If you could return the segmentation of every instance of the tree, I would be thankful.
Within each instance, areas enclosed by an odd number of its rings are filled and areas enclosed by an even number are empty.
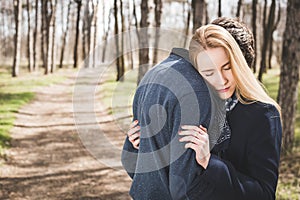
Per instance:
[[[17,77],[19,74],[20,57],[21,45],[21,37],[22,29],[21,31],[22,25],[22,0],[14,0],[14,10],[15,16],[16,32],[14,38],[15,49],[14,52],[14,57],[12,71],[12,75],[13,77]]]
[[[110,31],[111,18],[112,18],[111,16],[113,12],[113,9],[110,9],[108,17],[107,29],[106,30],[104,33],[105,33],[103,38],[104,42],[102,54],[102,62],[106,61],[105,60],[105,57],[107,42],[108,35]],[[103,10],[105,10],[104,7],[105,4],[103,2]],[[104,15],[103,17],[103,23],[104,21]],[[103,28],[105,29],[104,25]]]
[[[116,62],[117,76],[116,81],[120,81],[123,76],[125,71],[124,66],[124,61],[122,64],[122,57],[121,59],[122,53],[120,49],[120,39],[119,34],[118,11],[118,0],[114,0],[114,10],[115,28],[115,36],[116,54]]]
[[[154,0],[155,6],[155,20],[156,28],[155,35],[154,52],[153,59],[153,63],[157,63],[158,46],[160,32],[159,29],[161,25],[161,21],[162,7],[162,1],[160,0]]]
[[[192,0],[193,17],[193,33],[194,33],[196,29],[203,25],[203,22],[205,10],[204,11],[205,5],[205,1],[203,0]]]
[[[149,58],[149,52],[148,43],[149,45],[148,36],[148,31],[147,29],[149,25],[148,20],[148,12],[149,14],[148,1],[146,0],[142,0],[141,3],[141,17],[140,26],[141,30],[139,32],[139,63],[138,78],[137,83],[139,83],[144,75],[147,71],[148,70]]]
[[[36,70],[38,69],[38,61],[39,59],[38,54],[39,56],[37,49],[38,43],[37,43],[39,36],[39,0],[36,0],[35,7],[35,24],[33,40],[33,69]]]
[[[47,65],[46,56],[47,47],[46,49],[47,39],[47,13],[47,2],[45,1],[41,1],[41,18],[42,23],[41,28],[41,55],[44,69]]]
[[[93,11],[94,15],[93,13],[92,27],[94,28],[93,33],[93,48],[95,51],[96,47],[97,43],[98,43],[97,39],[97,35],[98,31],[97,33],[98,27],[97,28],[98,20],[98,4],[99,4],[98,0],[97,0],[93,2]],[[95,67],[96,59],[96,53],[93,53],[93,67]]]
[[[71,0],[69,0],[68,6],[67,9],[67,18],[65,30],[63,26],[62,27],[63,31],[61,32],[63,32],[62,45],[60,57],[60,61],[59,68],[62,68],[63,66],[63,62],[65,50],[67,36],[69,28],[70,15],[71,5]],[[63,6],[62,7],[63,9]]]
[[[263,29],[264,31],[263,42],[261,50],[261,60],[259,73],[258,78],[261,82],[262,80],[262,76],[266,71],[266,69],[267,51],[271,41],[270,42],[270,38],[272,38],[272,31],[274,23],[275,11],[276,2],[277,1],[273,0],[272,1],[269,13],[268,21],[266,24],[266,10],[267,0],[265,0],[264,12]]]
[[[293,146],[295,125],[296,109],[298,94],[299,73],[300,59],[300,42],[299,38],[300,32],[300,0],[288,0],[287,9],[287,14],[285,31],[283,36],[282,59],[280,78],[279,90],[278,95],[278,101],[282,109],[283,134],[283,143],[284,151],[287,152],[291,151]]]
[[[44,6],[45,17],[46,41],[46,61],[45,70],[44,74],[48,74],[51,72],[53,72],[53,65],[55,64],[54,57],[54,49],[55,29],[55,24],[56,0],[46,0]]]
[[[27,37],[28,41],[27,49],[28,59],[28,68],[29,72],[32,72],[33,70],[33,62],[34,57],[33,52],[33,35],[31,27],[31,4],[30,0],[27,0],[27,19],[28,33]]]
[[[77,3],[77,11],[76,28],[75,40],[74,47],[73,59],[74,61],[73,68],[77,68],[78,66],[77,67],[78,51],[79,35],[80,25],[79,27],[80,23],[80,17],[82,2],[82,0],[74,0],[75,3]]]
[[[280,21],[281,16],[281,12],[280,1],[278,1],[278,5],[277,8],[278,6],[277,18],[275,24],[274,22],[275,18],[272,23],[273,25],[273,27],[272,27],[270,35],[271,35],[269,44],[268,57],[268,66],[270,70],[272,68],[271,59],[272,61],[273,49],[273,40],[274,42],[273,35],[274,31],[276,30],[278,25]]]
[[[128,12],[127,12],[128,28],[129,32],[128,32],[130,40],[128,41],[129,47],[131,50],[132,48],[131,33],[131,27],[132,17],[130,11],[130,5],[128,2],[127,6]],[[130,61],[129,65],[131,70],[132,69],[134,68],[133,56],[133,52],[129,52],[128,55],[128,61]]]
[[[236,17],[240,17],[240,13],[242,5],[242,0],[239,0],[238,3],[237,10]]]
[[[253,72],[256,73],[256,69],[257,55],[257,35],[256,30],[258,29],[256,29],[257,13],[257,0],[252,0],[252,30],[254,38],[254,48],[255,46],[254,51],[255,55],[253,65]]]
[[[89,46],[90,28],[89,3],[91,1],[87,0],[87,1],[83,1],[83,5],[84,11],[82,22],[83,26],[82,24],[82,59],[85,60],[85,66],[88,67],[89,65],[88,59],[86,59],[87,55],[88,54],[90,50],[89,51],[90,44]]]
[[[218,0],[218,17],[221,17],[222,15],[222,8],[221,10],[222,6],[221,0]]]
[[[121,25],[121,32],[122,32],[121,36],[121,40],[120,57],[120,65],[121,69],[120,70],[122,74],[121,78],[122,76],[123,77],[125,72],[125,65],[124,58],[125,60],[124,53],[124,34],[123,34],[125,31],[125,23],[123,9],[123,0],[120,0],[120,9]],[[121,81],[125,80],[122,78]]]
[[[185,23],[186,25],[185,30],[185,34],[183,46],[185,47],[187,46],[187,42],[190,28],[190,24],[191,12],[191,6],[189,4],[189,0],[188,0],[185,2],[182,3],[185,4],[182,6],[186,7],[184,5],[187,4],[188,4],[187,8],[188,7],[186,19],[186,23]]]
[[[52,14],[51,12],[50,26],[51,32],[49,32],[49,37],[51,37],[51,43],[48,45],[51,45],[51,68],[50,72],[53,73],[55,71],[56,67],[56,34],[56,10],[57,0],[52,0],[51,3],[51,8]]]

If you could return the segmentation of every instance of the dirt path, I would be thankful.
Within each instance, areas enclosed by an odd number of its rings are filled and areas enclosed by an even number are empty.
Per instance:
[[[83,129],[85,125],[78,125],[74,126],[72,94],[75,79],[75,75],[68,75],[68,80],[64,83],[41,88],[37,90],[36,98],[32,102],[21,109],[17,115],[15,126],[12,131],[12,147],[7,152],[7,161],[0,166],[0,199],[28,199],[32,200],[39,199],[125,199],[130,199],[128,192],[130,185],[130,179],[127,175],[124,170],[117,170],[105,165],[94,158],[86,149],[79,138],[76,129],[79,126]],[[109,120],[105,120],[108,116],[106,112],[102,107],[97,108],[97,117],[101,120],[105,121],[100,125],[108,129],[111,127]],[[114,141],[120,148],[124,138],[124,134],[112,132]],[[108,145],[102,147],[98,150],[104,153]]]

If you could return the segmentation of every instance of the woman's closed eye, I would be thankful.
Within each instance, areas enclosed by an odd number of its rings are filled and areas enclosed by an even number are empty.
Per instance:
[[[203,74],[208,77],[213,75],[214,74],[213,70],[212,72],[207,72]]]
[[[225,70],[228,71],[226,70],[231,70],[231,67],[229,66],[227,66],[222,69]]]

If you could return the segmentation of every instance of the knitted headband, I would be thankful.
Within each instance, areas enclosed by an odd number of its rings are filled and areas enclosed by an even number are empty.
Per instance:
[[[242,22],[237,18],[232,18],[220,17],[211,22],[213,23],[212,24],[218,25],[224,28],[231,34],[238,44],[244,56],[249,67],[252,67],[255,55],[254,48],[254,38],[252,33],[248,27]]]

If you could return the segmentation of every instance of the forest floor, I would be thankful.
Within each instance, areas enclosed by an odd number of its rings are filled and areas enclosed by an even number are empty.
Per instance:
[[[128,194],[131,181],[119,162],[112,167],[104,164],[90,154],[77,133],[77,129],[86,129],[96,134],[100,130],[92,129],[88,129],[88,123],[79,124],[74,122],[74,116],[72,95],[76,78],[76,73],[66,75],[68,79],[62,83],[39,88],[35,90],[36,95],[33,101],[20,109],[16,114],[17,118],[15,122],[14,127],[11,131],[11,147],[5,151],[5,157],[0,164],[0,199],[9,199],[13,200],[22,199],[34,200],[47,199],[123,199],[131,199]],[[113,126],[106,109],[97,104],[97,116],[100,121],[97,125],[101,125],[101,130],[108,129]],[[114,145],[121,149],[123,140],[126,138],[123,133],[115,131],[114,135],[111,139]],[[99,144],[99,151],[104,154],[111,145],[103,145]],[[80,103],[85,103],[84,97]],[[87,80],[86,84],[90,84]]]

